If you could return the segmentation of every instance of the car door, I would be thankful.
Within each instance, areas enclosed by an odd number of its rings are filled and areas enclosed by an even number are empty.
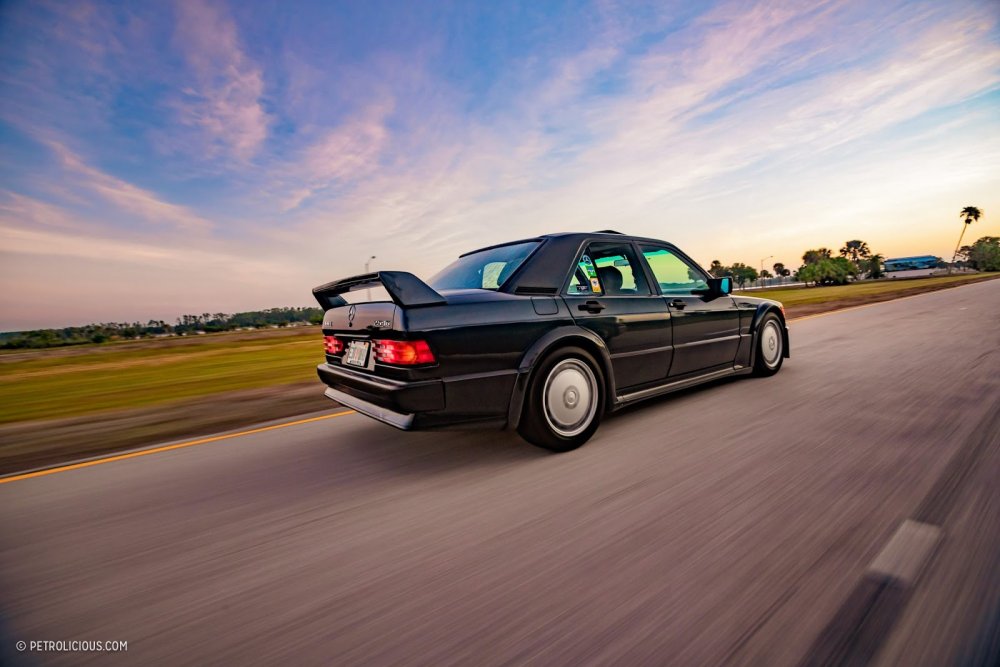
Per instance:
[[[620,389],[665,380],[671,363],[671,342],[670,313],[665,301],[650,288],[634,246],[625,240],[618,242],[593,242],[588,244],[579,255],[563,297],[578,325],[594,332],[604,341],[610,353],[616,386]]]
[[[670,378],[729,367],[734,364],[739,344],[739,311],[733,298],[728,295],[711,296],[708,289],[708,274],[674,247],[649,244],[641,244],[640,251],[671,314],[673,337],[673,358],[669,373]]]

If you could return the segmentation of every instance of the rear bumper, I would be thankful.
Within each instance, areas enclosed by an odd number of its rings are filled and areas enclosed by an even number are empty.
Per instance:
[[[326,396],[363,414],[403,430],[434,428],[485,422],[496,422],[499,427],[505,424],[516,372],[489,373],[410,382],[386,379],[324,363],[317,367],[318,376],[328,387]]]
[[[361,412],[397,427],[407,429],[413,426],[413,417],[416,413],[440,410],[445,408],[444,393],[441,380],[406,382],[381,378],[324,363],[317,367],[318,376],[329,388],[327,396]],[[390,418],[380,417],[385,412]]]
[[[410,430],[413,426],[415,414],[411,413],[400,413],[384,408],[341,391],[328,387],[324,395],[349,408],[373,418],[403,430]]]

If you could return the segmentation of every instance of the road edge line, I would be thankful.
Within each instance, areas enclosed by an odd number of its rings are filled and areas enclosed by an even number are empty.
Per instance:
[[[251,429],[211,436],[165,445],[158,445],[147,448],[134,450],[128,452],[95,458],[22,473],[16,473],[0,477],[0,484],[8,483],[22,480],[134,458],[201,445],[308,423],[316,422],[349,415],[357,413],[353,410],[340,412],[259,427]]]

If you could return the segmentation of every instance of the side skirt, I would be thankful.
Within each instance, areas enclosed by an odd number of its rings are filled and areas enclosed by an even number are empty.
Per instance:
[[[617,396],[613,411],[636,402],[687,388],[711,381],[735,376],[748,375],[754,370],[750,367],[742,367],[738,368],[728,368],[710,372],[705,374],[676,381],[650,388]]]

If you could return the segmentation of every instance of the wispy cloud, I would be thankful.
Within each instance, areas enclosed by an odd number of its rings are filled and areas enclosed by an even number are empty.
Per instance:
[[[185,231],[206,230],[211,227],[211,222],[185,207],[165,201],[152,192],[136,186],[102,171],[88,164],[78,155],[56,140],[49,139],[45,142],[58,158],[62,166],[71,178],[75,178],[75,185],[100,197],[120,210],[126,213],[154,223],[167,223]]]
[[[297,185],[281,208],[286,211],[297,208],[303,201],[325,188],[348,185],[369,177],[379,166],[379,160],[385,151],[389,138],[389,131],[386,126],[386,119],[393,109],[391,101],[382,101],[367,106],[354,116],[334,128],[324,131],[316,141],[304,149],[297,158],[287,177]]]
[[[262,70],[245,52],[235,24],[222,5],[199,0],[180,0],[177,5],[178,20],[176,38],[189,65],[190,78],[182,84],[180,97],[174,101],[179,113],[179,123],[199,129],[202,133],[204,149],[209,155],[224,151],[241,160],[250,159],[256,154],[267,137],[270,120],[263,106],[264,82]]]
[[[203,312],[222,302],[232,309],[261,308],[257,294],[279,284],[287,271],[287,262],[265,259],[246,260],[252,249],[247,246],[204,239],[194,243],[188,236],[124,234],[102,221],[55,204],[8,192],[0,195],[0,278],[5,286],[19,287],[0,291],[0,312],[4,313],[5,328],[14,329],[38,326],[40,317],[57,324],[162,317],[181,312]],[[298,303],[297,288],[289,288],[281,302]],[[126,299],[127,307],[117,302],[120,298]]]

